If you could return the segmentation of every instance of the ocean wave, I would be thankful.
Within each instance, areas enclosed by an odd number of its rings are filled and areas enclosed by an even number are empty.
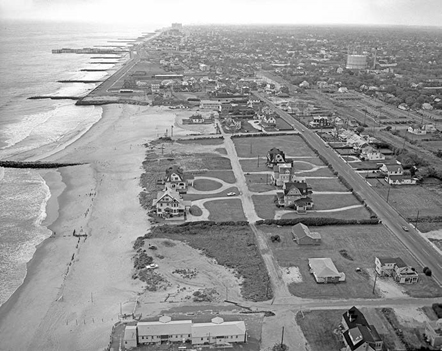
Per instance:
[[[48,144],[56,142],[66,135],[81,129],[88,129],[93,124],[101,118],[101,108],[93,106],[75,106],[70,101],[57,103],[54,109],[50,111],[29,116],[18,123],[8,125],[4,127],[4,131],[7,136],[6,142],[7,146],[2,149],[9,151],[8,154],[20,153],[34,148],[38,148]]]

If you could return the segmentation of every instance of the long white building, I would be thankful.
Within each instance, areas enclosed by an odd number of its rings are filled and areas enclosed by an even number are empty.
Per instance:
[[[185,343],[190,341],[192,345],[206,344],[244,343],[247,341],[246,328],[244,321],[235,321],[225,322],[223,318],[217,317],[213,318],[210,323],[193,323],[192,320],[180,320],[172,321],[170,316],[161,316],[158,321],[152,322],[138,322],[136,328],[137,344],[158,344],[170,342],[178,342]],[[134,333],[133,327],[127,326],[126,329],[132,328],[130,333],[125,333],[125,345],[128,347],[133,347]]]

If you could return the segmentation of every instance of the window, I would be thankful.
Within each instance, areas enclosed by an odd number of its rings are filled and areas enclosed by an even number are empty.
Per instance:
[[[205,340],[203,339],[205,338],[201,338],[201,341]]]

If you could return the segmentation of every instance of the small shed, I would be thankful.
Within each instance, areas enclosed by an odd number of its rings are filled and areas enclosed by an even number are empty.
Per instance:
[[[307,226],[301,223],[297,223],[299,224],[294,225],[291,230],[293,236],[293,240],[299,244],[297,245],[320,245],[321,243],[321,236],[319,233],[315,232],[311,232]]]

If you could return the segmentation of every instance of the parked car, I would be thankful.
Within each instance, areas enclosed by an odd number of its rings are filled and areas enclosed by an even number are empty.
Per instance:
[[[409,231],[409,228],[405,226],[402,226],[402,229],[407,232]]]
[[[157,269],[158,268],[158,264],[149,264],[151,265],[147,265],[146,268],[149,269]]]
[[[237,194],[234,192],[231,192],[227,193],[227,196],[234,196]]]

